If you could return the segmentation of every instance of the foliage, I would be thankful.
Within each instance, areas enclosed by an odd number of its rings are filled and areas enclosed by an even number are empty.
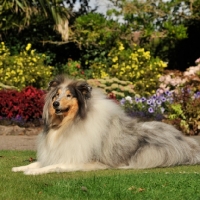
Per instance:
[[[101,62],[105,62],[107,61],[106,57],[110,49],[114,46],[115,46],[117,40],[118,40],[120,33],[119,26],[121,25],[115,21],[106,19],[103,15],[96,13],[88,13],[90,14],[80,16],[76,19],[74,24],[72,27],[73,34],[72,37],[73,41],[76,41],[77,45],[78,45],[82,52],[81,56],[82,54],[81,60],[82,62],[87,68],[94,63],[101,61]]]
[[[115,0],[110,0],[115,4],[115,8],[108,11],[108,15],[116,17],[123,16],[124,24],[124,28],[122,33],[121,38],[128,41],[128,44],[136,43],[143,47],[147,50],[151,51],[153,57],[158,57],[168,62],[172,59],[173,55],[175,54],[174,49],[179,43],[182,40],[188,37],[187,34],[187,26],[184,22],[189,19],[192,18],[193,14],[191,2],[187,1],[175,0],[171,1],[151,0],[142,1],[138,0],[125,0],[121,1]],[[170,63],[170,65],[174,65],[178,63]]]
[[[134,93],[135,94],[132,83],[128,81],[123,81],[116,78],[104,78],[100,79],[90,79],[86,81],[92,86],[97,87],[103,89],[103,91],[107,94],[109,98],[118,99],[118,100],[122,98],[126,95],[131,95],[132,97]]]
[[[18,89],[22,89],[26,86],[31,85],[38,88],[42,88],[47,85],[52,73],[52,67],[48,66],[44,64],[46,56],[43,54],[39,54],[34,51],[36,50],[31,50],[31,44],[27,45],[25,50],[23,51],[18,55],[11,56],[9,50],[2,41],[0,47],[0,80],[3,84],[10,85],[17,87]]]
[[[29,86],[20,91],[21,92],[14,90],[0,90],[0,119],[2,120],[9,119],[14,122],[18,124],[22,124],[25,122],[35,121],[39,122],[41,120],[42,116],[42,111],[44,103],[44,99],[43,98],[45,93],[41,90],[39,90],[31,86]]]
[[[69,58],[67,63],[65,65],[61,65],[57,72],[55,73],[65,74],[72,78],[81,79],[79,78],[83,79],[86,79],[91,77],[91,73],[90,70],[83,70],[81,66],[80,62],[76,61],[74,61],[70,58]]]
[[[157,58],[155,59],[150,56],[150,52],[138,47],[137,45],[134,45],[132,49],[126,49],[122,43],[118,43],[118,47],[114,47],[110,52],[109,51],[107,64],[101,63],[96,63],[91,66],[91,68],[93,71],[93,77],[97,78],[98,77],[104,78],[105,77],[116,77],[121,80],[129,81],[133,83],[135,92],[139,92],[144,95],[148,96],[151,94],[155,93],[155,91],[158,87],[158,79],[161,75],[164,68],[168,65],[161,60]]]
[[[74,22],[75,18],[85,13],[90,12],[94,12],[95,9],[91,10],[93,9],[88,5],[88,0],[61,0],[57,1],[47,0],[30,0],[10,1],[3,0],[0,6],[0,41],[4,41],[6,45],[10,50],[11,55],[17,55],[20,51],[24,49],[27,43],[31,43],[33,48],[49,57],[49,64],[53,66],[58,65],[65,64],[69,58],[76,60],[80,60],[80,50],[75,43],[71,37],[71,32],[70,28]],[[56,31],[55,23],[60,21],[59,20],[59,16],[64,16],[61,14],[69,11],[70,16],[69,21],[69,26],[62,26],[64,36],[68,32],[64,30],[69,28],[68,33],[70,42],[66,41],[62,41],[62,38],[58,31]],[[73,9],[74,13],[72,15],[70,14]],[[58,20],[54,21],[53,17],[58,19]],[[77,1],[80,6],[77,6]],[[65,18],[69,16],[66,14]]]
[[[195,93],[188,87],[184,87],[186,88],[180,89],[178,93],[174,93],[173,99],[173,103],[168,106],[168,113],[166,122],[174,125],[175,126],[184,133],[188,135],[198,135],[200,132],[200,92]]]
[[[180,44],[180,41],[187,37],[186,31],[190,20],[199,22],[199,1],[183,1],[177,0],[171,1],[149,0],[145,1],[135,0],[127,1],[109,0],[113,2],[118,2],[118,7],[114,10],[109,11],[109,16],[104,16],[96,13],[91,9],[87,0],[80,0],[80,9],[74,14],[70,16],[69,23],[69,28],[67,24],[60,26],[61,30],[69,29],[69,42],[63,41],[59,34],[55,30],[55,19],[58,23],[61,16],[68,20],[69,12],[76,7],[78,0],[62,0],[58,1],[46,0],[34,0],[9,1],[3,0],[0,6],[0,37],[9,47],[11,53],[16,52],[25,44],[30,43],[38,52],[42,52],[48,55],[55,55],[51,59],[52,65],[66,63],[68,58],[75,60],[80,60],[83,68],[88,68],[91,64],[100,62],[105,64],[107,56],[112,47],[116,47],[117,40],[131,48],[134,43],[151,52],[152,57],[158,57],[165,61],[169,61],[169,65],[176,65],[177,68],[181,66],[177,64],[176,54],[181,50],[174,50],[174,45]],[[189,51],[185,57],[194,56],[198,51],[189,43],[187,48],[181,48],[182,52]],[[119,16],[123,18],[121,23],[115,19]],[[198,33],[193,43],[198,44],[198,37]],[[71,45],[76,46],[75,50]],[[170,62],[173,58],[176,61]],[[194,38],[193,35],[189,36]]]
[[[29,0],[13,1],[1,0],[3,1],[0,7],[0,29],[4,31],[12,30],[19,31],[25,28],[26,27],[30,24],[32,19],[36,17],[37,19],[48,18],[54,20],[56,30],[62,35],[62,39],[64,40],[68,40],[68,20],[70,12],[66,7],[64,1],[44,0]]]

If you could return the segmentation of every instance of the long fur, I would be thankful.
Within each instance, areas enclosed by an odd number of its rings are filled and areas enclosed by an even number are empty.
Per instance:
[[[45,124],[43,131],[38,137],[37,162],[31,164],[26,166],[15,167],[11,170],[15,172],[22,171],[28,175],[33,175],[54,172],[64,172],[82,170],[94,170],[111,168],[138,169],[161,167],[166,167],[178,165],[192,165],[200,163],[200,145],[194,140],[185,136],[179,131],[172,126],[161,122],[154,121],[148,122],[144,122],[128,117],[120,107],[114,102],[108,99],[97,89],[92,89],[86,82],[69,80],[63,76],[59,76],[50,82],[48,95],[47,94],[43,111],[43,116]]]

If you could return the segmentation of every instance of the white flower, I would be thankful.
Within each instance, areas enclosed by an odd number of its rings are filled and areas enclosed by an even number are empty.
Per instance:
[[[129,96],[125,97],[125,100],[128,101],[130,101],[128,102],[132,104],[133,102],[131,97]]]

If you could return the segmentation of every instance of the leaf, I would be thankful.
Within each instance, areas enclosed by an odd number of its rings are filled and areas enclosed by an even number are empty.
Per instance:
[[[139,187],[138,192],[142,192],[146,190],[144,188],[140,188]]]
[[[83,186],[81,188],[82,191],[87,192],[88,191],[87,187]]]

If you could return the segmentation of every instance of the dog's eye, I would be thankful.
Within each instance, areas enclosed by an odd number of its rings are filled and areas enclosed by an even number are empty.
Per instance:
[[[69,94],[68,93],[67,98],[70,98],[72,96]]]

